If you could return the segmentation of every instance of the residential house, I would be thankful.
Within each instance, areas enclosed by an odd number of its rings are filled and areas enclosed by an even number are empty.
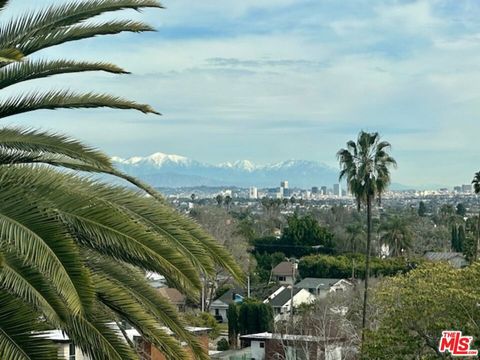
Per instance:
[[[278,283],[284,285],[292,285],[294,282],[293,276],[294,272],[294,270],[293,266],[297,266],[294,262],[283,261],[273,268],[272,273],[273,280]]]
[[[353,284],[349,281],[345,279],[321,278],[309,278],[307,277],[302,280],[293,286],[296,288],[308,290],[312,294],[316,296],[324,299],[327,295],[329,293],[340,291],[345,291],[353,287]]]
[[[339,338],[325,338],[316,336],[281,334],[276,334],[265,332],[264,333],[250,334],[241,336],[242,341],[250,345],[250,356],[249,360],[264,360],[287,359],[307,359],[340,360],[348,358],[346,353],[352,349],[344,347],[345,339]]]
[[[292,287],[281,286],[276,290],[266,299],[263,302],[271,305],[273,309],[275,317],[275,321],[281,320],[285,318],[290,313],[292,294]],[[293,308],[300,306],[302,304],[309,304],[315,301],[315,296],[306,290],[299,288],[293,288]]]
[[[91,360],[88,356],[83,354],[81,350],[73,344],[65,333],[60,330],[53,330],[45,333],[45,337],[51,340],[58,345],[59,352],[58,350],[59,359],[70,360]],[[132,328],[125,331],[129,341],[131,341],[136,347],[137,351],[140,355],[140,360],[167,360],[163,353],[143,338],[137,330]],[[207,356],[208,354],[208,345],[209,341],[208,336],[210,329],[201,327],[186,327],[187,330],[194,335],[202,346]],[[190,350],[186,344],[182,342],[182,346],[186,349],[187,353],[191,354]],[[163,330],[170,335],[174,335],[169,329],[164,327]],[[194,359],[193,354],[190,359]],[[116,325],[112,324],[113,328]]]
[[[227,316],[227,312],[228,308],[231,303],[241,304],[244,299],[244,291],[241,289],[230,289],[212,302],[209,308],[209,312],[220,322],[224,323],[228,322]]]
[[[172,288],[163,287],[157,289],[158,293],[163,297],[167,299],[181,312],[185,311],[186,303],[186,297],[176,289]]]
[[[456,268],[462,268],[468,266],[468,262],[465,257],[462,253],[454,252],[427,252],[424,254],[424,258],[430,261],[446,261],[451,265]]]

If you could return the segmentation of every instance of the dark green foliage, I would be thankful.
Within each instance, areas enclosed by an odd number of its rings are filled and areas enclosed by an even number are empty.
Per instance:
[[[458,252],[463,252],[466,239],[465,229],[463,225],[460,225],[458,229],[458,246],[456,250]]]
[[[452,225],[451,230],[451,247],[453,251],[458,251],[459,246],[458,231],[456,225]]]
[[[456,207],[456,214],[463,217],[466,216],[467,210],[464,204],[462,203],[458,203]]]
[[[300,257],[314,253],[322,252],[323,253],[329,253],[333,251],[334,244],[333,239],[333,234],[329,232],[326,228],[319,225],[318,221],[310,215],[301,217],[296,214],[287,218],[287,225],[283,230],[283,234],[280,238],[272,237],[264,237],[253,241],[252,244],[255,248],[255,252],[267,253],[280,252],[284,253],[287,257]]]
[[[239,314],[239,307],[235,303],[231,303],[228,308],[227,312],[228,326],[228,332],[230,347],[235,348],[236,348],[238,335],[239,331],[239,320],[238,322]]]
[[[299,265],[299,272],[302,278],[308,277],[329,278],[351,278],[353,268],[355,273],[355,278],[365,278],[365,256],[360,254],[341,256],[315,255],[307,256],[301,259]],[[423,260],[417,259],[407,260],[403,258],[390,258],[386,259],[372,258],[370,265],[370,275],[375,277],[395,275],[399,273],[405,273],[417,266]]]
[[[259,301],[250,299],[239,305],[238,328],[239,332],[241,335],[265,332],[271,332],[273,329],[273,309],[269,304],[265,304]]]
[[[268,283],[270,279],[272,269],[281,262],[284,261],[285,257],[286,257],[284,253],[280,252],[266,253],[268,252],[255,252],[254,255],[257,265],[256,271],[256,275],[259,281],[263,283]]]
[[[230,346],[228,341],[224,338],[223,338],[219,340],[217,344],[217,351],[226,351],[230,349]]]
[[[420,201],[418,209],[418,214],[420,217],[424,217],[426,215],[427,209],[425,203],[422,201]]]

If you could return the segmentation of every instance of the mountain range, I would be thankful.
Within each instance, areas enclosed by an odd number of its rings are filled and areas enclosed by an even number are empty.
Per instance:
[[[333,184],[338,182],[339,170],[317,161],[301,160],[288,160],[264,165],[260,165],[248,160],[242,160],[231,162],[227,162],[215,165],[197,161],[183,156],[158,152],[144,157],[136,156],[126,159],[115,156],[111,158],[116,167],[125,172],[141,179],[156,187],[176,188],[205,186],[210,187],[227,186],[268,188],[279,187],[281,181],[288,180],[291,188],[300,188],[307,189],[313,186],[326,186],[331,189]],[[393,190],[408,190],[414,187],[393,183],[389,186]]]
[[[166,154],[158,152],[148,156],[142,157],[136,156],[126,159],[115,157],[111,158],[116,167],[129,174],[139,178],[156,187],[180,187],[203,186],[231,186],[244,187],[255,186],[260,188],[267,187],[278,187],[283,180],[288,180],[291,187],[308,188],[315,186],[324,186],[332,187],[333,183],[338,183],[338,170],[316,161],[298,160],[290,160],[264,165],[258,165],[248,160],[244,160],[223,163],[215,165],[201,162],[178,155]]]

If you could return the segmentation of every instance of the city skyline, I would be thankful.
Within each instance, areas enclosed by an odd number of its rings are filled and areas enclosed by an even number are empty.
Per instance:
[[[132,75],[117,77],[104,74],[86,74],[49,79],[48,88],[55,88],[67,78],[73,89],[106,91],[151,104],[164,115],[159,117],[108,110],[41,112],[5,121],[5,125],[33,126],[63,132],[101,148],[109,154],[125,157],[161,152],[180,154],[201,161],[215,163],[247,158],[260,164],[290,159],[316,160],[338,169],[335,153],[361,130],[378,131],[393,145],[392,153],[400,165],[391,178],[395,182],[415,186],[434,184],[453,186],[467,182],[479,168],[474,151],[480,125],[475,119],[478,113],[478,66],[475,61],[480,51],[478,18],[480,7],[479,2],[423,1],[362,1],[340,5],[333,1],[249,0],[241,3],[208,1],[197,3],[167,0],[163,11],[145,11],[144,15],[128,14],[151,22],[159,31],[142,37],[133,34],[124,34],[115,39],[104,37],[42,52],[35,57],[56,57],[67,52],[75,58],[90,60],[111,60],[131,71]],[[44,0],[30,4],[20,1],[11,1],[10,15],[15,15],[29,7],[61,2]],[[43,80],[32,84],[34,89],[42,88]],[[17,86],[10,93],[16,93],[25,87]]]

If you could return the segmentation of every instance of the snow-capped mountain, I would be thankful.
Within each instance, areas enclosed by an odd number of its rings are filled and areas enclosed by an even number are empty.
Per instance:
[[[213,186],[232,186],[247,187],[251,186],[264,187],[278,187],[281,180],[288,180],[292,187],[298,187],[307,188],[313,186],[331,185],[338,182],[338,170],[318,162],[302,160],[291,160],[265,165],[258,165],[248,160],[243,160],[213,165],[196,161],[183,156],[157,153],[142,158],[137,156],[126,159],[115,157],[111,158],[118,168],[151,184],[158,187]]]

